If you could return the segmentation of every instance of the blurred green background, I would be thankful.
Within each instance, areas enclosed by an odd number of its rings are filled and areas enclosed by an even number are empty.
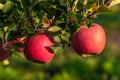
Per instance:
[[[55,55],[55,58],[50,63],[46,64],[37,64],[29,61],[25,59],[22,53],[19,53],[20,55],[19,56],[15,55],[11,55],[13,56],[8,59],[9,60],[9,64],[7,66],[7,63],[8,61],[1,62],[0,65],[0,80],[120,80],[120,35],[120,10],[117,9],[116,11],[108,13],[101,14],[96,18],[93,20],[97,23],[98,23],[103,26],[106,32],[107,38],[107,42],[104,50],[102,54],[95,56],[87,58],[83,58],[77,55],[74,51],[67,47],[63,54],[61,54]],[[18,53],[14,53],[14,54],[18,54]],[[114,9],[116,9],[115,7]]]

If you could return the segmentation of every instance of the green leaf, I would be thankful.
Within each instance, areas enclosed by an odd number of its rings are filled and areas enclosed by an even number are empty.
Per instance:
[[[58,26],[52,26],[47,30],[50,32],[57,32],[63,29]]]
[[[4,31],[1,27],[0,30],[0,38],[2,38],[3,40],[4,35]]]
[[[111,8],[110,10],[109,8],[105,6],[102,6],[98,8],[96,12],[111,12]]]
[[[17,49],[18,48],[23,48],[24,46],[22,43],[18,42],[13,46]]]
[[[32,5],[30,4],[32,3],[28,0],[21,0],[22,6],[25,7]]]
[[[57,10],[54,8],[53,9],[54,4],[50,2],[45,2],[41,3],[42,10],[48,14],[50,18],[51,18],[56,15]]]
[[[77,18],[74,12],[68,12],[68,16],[74,20],[77,25],[79,25],[77,19]]]
[[[59,54],[63,53],[64,50],[62,46],[58,46],[55,45],[51,46],[51,48],[54,52],[54,54]]]
[[[32,4],[30,5],[33,7],[34,7],[39,3],[45,0],[33,0]]]
[[[13,31],[9,31],[8,33],[7,40],[8,42],[16,38],[14,37],[16,36],[13,37],[14,32]]]
[[[8,0],[5,4],[3,8],[3,12],[6,13],[13,9],[14,5],[14,3],[13,2]]]
[[[70,35],[68,32],[62,31],[61,39],[68,43],[69,43]]]
[[[54,37],[53,35],[53,38],[56,44],[57,43],[61,43],[61,39],[59,35],[55,35]]]

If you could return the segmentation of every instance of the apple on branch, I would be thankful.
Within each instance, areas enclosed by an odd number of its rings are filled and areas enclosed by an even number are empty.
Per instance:
[[[50,46],[54,45],[54,42],[52,38],[50,38],[52,37],[47,34],[41,33],[42,34],[33,35],[29,37],[28,38],[25,42],[25,44],[24,53],[27,59],[34,62],[41,63],[46,63],[50,62],[53,58],[54,57],[54,53],[52,49],[51,50]]]
[[[73,34],[71,37],[71,43],[72,47],[76,52],[78,54],[81,56],[85,57],[97,54],[100,54],[103,50],[105,46],[106,42],[106,37],[104,29],[98,24],[94,23],[89,27],[91,28],[87,28],[85,25],[81,25],[79,31],[78,31],[74,33]]]

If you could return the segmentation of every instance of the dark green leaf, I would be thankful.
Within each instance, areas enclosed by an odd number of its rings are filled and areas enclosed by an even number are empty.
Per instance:
[[[21,0],[22,6],[27,7],[31,5],[31,2],[28,0]]]
[[[33,0],[32,4],[30,5],[33,7],[37,5],[39,3],[45,0]]]
[[[76,24],[79,25],[77,19],[76,15],[74,15],[76,14],[72,12],[68,12],[68,16],[75,21]]]
[[[13,31],[9,31],[8,33],[7,40],[8,42],[16,38],[14,37],[16,36],[13,37],[14,32]]]
[[[24,46],[22,43],[18,42],[13,46],[17,49],[18,48],[23,48]]]

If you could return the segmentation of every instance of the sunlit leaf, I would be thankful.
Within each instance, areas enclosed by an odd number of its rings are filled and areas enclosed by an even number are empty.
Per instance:
[[[63,29],[58,26],[52,26],[47,30],[50,32],[57,32]]]
[[[8,0],[5,4],[3,8],[3,12],[6,13],[11,10],[13,9],[14,5],[14,3],[13,2]]]
[[[70,35],[68,32],[62,31],[61,39],[68,43],[69,43]]]
[[[2,10],[4,6],[1,2],[0,5],[0,10]]]
[[[120,0],[113,0],[109,6],[110,7],[114,6],[115,5],[120,4]]]
[[[62,46],[53,45],[52,47],[51,45],[51,48],[54,52],[55,54],[59,54],[63,53],[64,50]]]
[[[94,3],[89,10],[91,13],[97,10],[98,8],[98,7],[97,3]]]
[[[54,35],[56,36],[53,36],[54,41],[57,43],[61,43],[61,39],[59,35]]]

